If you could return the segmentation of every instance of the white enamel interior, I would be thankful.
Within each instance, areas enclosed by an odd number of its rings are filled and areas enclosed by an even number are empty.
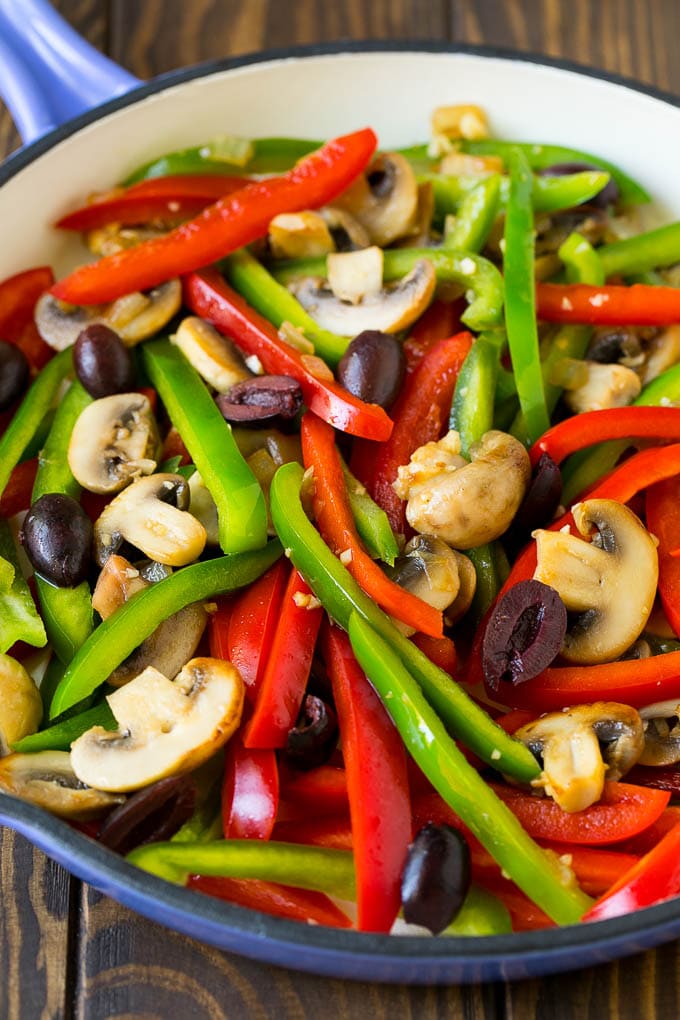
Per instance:
[[[81,203],[88,193],[114,184],[139,164],[173,149],[198,144],[222,132],[254,137],[272,135],[327,137],[368,125],[377,129],[382,146],[404,145],[427,139],[431,109],[444,103],[477,102],[489,112],[494,134],[503,138],[564,143],[604,156],[640,180],[655,195],[661,215],[680,218],[680,191],[676,183],[680,154],[680,109],[632,89],[568,71],[527,62],[465,54],[367,52],[284,59],[250,65],[173,86],[99,120],[61,142],[10,179],[0,190],[0,219],[3,242],[0,246],[0,278],[37,264],[52,263],[59,273],[83,256],[70,237],[49,227],[59,215]]]

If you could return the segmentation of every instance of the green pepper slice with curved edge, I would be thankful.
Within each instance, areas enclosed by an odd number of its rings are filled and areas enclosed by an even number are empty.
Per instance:
[[[576,923],[592,902],[573,881],[566,881],[563,867],[558,860],[535,843],[512,812],[499,799],[461,752],[398,655],[375,629],[358,612],[351,612],[349,622],[350,641],[360,665],[377,691],[412,757],[441,796],[486,848],[514,882],[558,924]]]
[[[569,175],[552,177],[531,175],[531,204],[534,212],[547,213],[572,208],[590,200],[608,183],[609,175],[604,172],[585,171]],[[418,175],[418,182],[432,185],[436,216],[440,218],[451,213],[457,213],[470,194],[479,184],[479,177],[452,176],[443,174],[430,173]],[[500,178],[498,202],[501,209],[507,205],[510,188],[509,178],[504,176]]]
[[[50,717],[54,718],[81,701],[99,687],[125,658],[166,619],[189,604],[230,592],[255,581],[282,554],[279,542],[271,541],[265,547],[252,551],[233,554],[186,566],[160,581],[139,592],[101,623],[81,648],[67,668],[52,698]]]
[[[72,370],[72,349],[67,349],[49,361],[34,380],[0,440],[0,497],[4,491],[13,469],[21,460],[24,452],[38,430],[49,411],[63,381]]]
[[[223,419],[201,378],[179,349],[166,338],[147,342],[142,349],[145,367],[207,488],[210,492],[218,510],[220,544],[224,553],[238,553],[264,546],[267,539],[267,511],[261,487],[236,445],[231,428]]]
[[[501,187],[501,177],[497,173],[481,180],[476,186],[463,197],[456,211],[451,226],[447,218],[445,225],[443,247],[455,250],[465,250],[475,252],[481,251],[487,241],[499,210]]]
[[[234,171],[262,174],[283,172],[289,169],[300,159],[323,145],[322,141],[275,137],[250,140],[232,136],[219,136],[202,145],[168,153],[138,168],[123,183],[128,186],[150,178],[179,174],[223,174]]]
[[[535,758],[524,745],[505,734],[447,673],[437,667],[395,627],[390,618],[368,597],[325,543],[318,532],[305,515],[300,499],[300,490],[303,474],[300,464],[290,463],[281,466],[274,477],[271,488],[271,511],[276,530],[290,558],[330,615],[346,631],[350,614],[355,609],[392,645],[423,689],[425,696],[434,707],[446,725],[463,743],[495,768],[522,781],[531,781],[540,771]]]
[[[397,280],[408,274],[422,258],[432,262],[438,282],[455,282],[465,287],[468,306],[460,320],[472,330],[479,331],[494,327],[502,322],[504,292],[502,276],[492,262],[473,252],[455,252],[451,250],[424,248],[384,250],[383,277],[386,282]],[[271,274],[283,284],[303,276],[327,277],[326,257],[319,257],[282,261],[270,266]]]
[[[274,278],[261,263],[244,248],[223,260],[222,267],[229,282],[258,312],[266,317],[278,329],[286,321],[301,330],[314,347],[314,352],[333,367],[337,365],[350,342],[350,337],[342,337],[321,328],[305,310],[291,293]]]
[[[35,647],[43,647],[47,642],[47,636],[43,622],[39,616],[29,589],[22,573],[10,527],[6,520],[0,518],[0,564],[3,568],[4,585],[0,585],[0,653],[4,653],[20,640]]]
[[[103,702],[58,722],[51,726],[34,734],[24,737],[12,746],[13,751],[21,753],[33,753],[45,750],[70,750],[71,744],[89,729],[95,726],[101,726],[108,730],[116,730],[119,726],[107,702]]]
[[[606,277],[644,272],[673,265],[680,261],[680,220],[640,234],[603,245],[598,250]]]
[[[58,587],[36,574],[36,583],[42,616],[50,643],[59,659],[66,665],[93,631],[93,613],[89,583],[84,581],[74,587]],[[52,426],[40,455],[38,468],[32,494],[33,503],[46,493],[62,493],[78,499],[82,488],[72,474],[68,463],[67,454],[72,432],[79,415],[93,400],[77,380],[72,383],[56,411]]]

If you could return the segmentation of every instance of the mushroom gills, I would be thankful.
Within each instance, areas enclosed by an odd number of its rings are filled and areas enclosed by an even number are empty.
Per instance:
[[[167,776],[183,774],[199,766],[223,746],[239,725],[244,703],[244,683],[235,666],[223,660],[199,657],[189,661],[172,681],[152,667],[148,667],[133,680],[110,695],[107,700],[118,723],[118,731],[109,732],[100,727],[91,728],[72,744],[71,759],[75,773],[84,782],[110,792],[125,792],[138,789]]]
[[[72,432],[67,454],[70,469],[79,484],[89,491],[102,494],[118,493],[136,477],[151,474],[156,468],[159,445],[158,431],[148,398],[141,393],[123,393],[97,399],[85,407],[77,419]]]
[[[69,752],[49,750],[30,754],[14,753],[0,760],[0,790],[36,805],[61,818],[84,821],[101,815],[114,806],[123,802],[125,798],[101,791],[83,782],[73,771]]]

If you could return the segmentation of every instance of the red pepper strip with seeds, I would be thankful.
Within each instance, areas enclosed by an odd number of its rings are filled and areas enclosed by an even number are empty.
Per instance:
[[[247,304],[245,300],[230,287],[216,270],[208,269],[198,273],[193,273],[184,279],[184,302],[193,313],[211,322],[219,331],[228,336],[248,355],[257,355],[266,373],[287,375],[297,380],[302,388],[304,402],[310,410],[336,428],[353,435],[385,441],[392,433],[392,422],[382,407],[359,400],[332,380],[317,378],[308,367],[303,355],[280,338],[271,323]]]
[[[547,453],[558,465],[570,454],[596,443],[612,439],[631,438],[655,438],[661,440],[680,440],[680,408],[655,406],[628,406],[583,412],[575,415],[548,429],[533,445],[529,451],[532,465],[536,465],[542,454]]]
[[[303,417],[301,429],[302,448],[305,467],[313,469],[315,486],[314,509],[317,524],[324,540],[343,561],[350,572],[368,595],[385,611],[416,630],[435,638],[443,636],[443,618],[441,613],[388,578],[366,551],[355,528],[347,493],[343,471],[332,428],[315,415],[308,413]]]
[[[406,756],[403,742],[376,693],[357,662],[346,633],[329,625],[323,633],[324,660],[331,679],[344,755],[351,820],[356,879],[358,927],[362,931],[389,932],[401,905],[401,876],[412,835],[412,824]]]
[[[172,175],[144,181],[124,189],[118,189],[96,198],[91,202],[61,218],[55,225],[60,228],[77,231],[85,231],[103,227],[115,223],[125,226],[148,223],[153,220],[178,220],[193,215],[212,203],[250,183],[247,178],[230,175]]]
[[[392,409],[394,428],[390,437],[378,450],[375,457],[372,481],[367,485],[374,499],[386,513],[394,532],[402,535],[406,529],[405,504],[395,493],[392,484],[396,479],[399,467],[408,463],[413,452],[425,443],[439,439],[448,419],[455,385],[462,365],[473,343],[470,333],[464,332],[437,342],[422,359],[414,372],[407,377],[400,395]]]
[[[672,287],[652,286],[643,284],[594,286],[585,284],[570,284],[536,283],[536,306],[537,318],[542,321],[602,325],[666,325],[680,323],[680,290]]]
[[[181,225],[162,237],[153,239],[81,267],[55,285],[51,291],[57,298],[77,305],[100,304],[139,290],[146,290],[175,277],[206,266],[265,235],[272,218],[279,214],[322,206],[340,194],[366,167],[377,146],[376,136],[370,127],[333,140],[300,161],[294,168],[278,177],[251,183],[214,203],[195,218]]]

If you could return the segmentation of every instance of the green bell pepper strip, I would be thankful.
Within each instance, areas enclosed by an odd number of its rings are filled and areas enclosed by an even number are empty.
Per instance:
[[[63,381],[72,369],[72,349],[67,349],[49,361],[35,379],[0,440],[0,497],[4,491],[13,469],[22,458],[24,451],[31,442],[49,411]]]
[[[136,169],[123,183],[127,186],[152,178],[178,174],[224,174],[232,171],[244,171],[255,174],[279,173],[290,169],[298,160],[321,146],[321,141],[281,138],[244,139],[234,136],[221,136],[200,146],[184,149],[164,155]]]
[[[321,328],[287,289],[271,276],[267,269],[245,249],[241,249],[223,261],[221,265],[229,282],[254,308],[268,319],[278,329],[286,321],[301,330],[313,345],[315,353],[326,361],[331,367],[335,367],[344,353],[351,339],[339,336]]]
[[[631,444],[626,440],[613,440],[574,454],[564,463],[562,470],[564,485],[562,500],[568,506],[581,493],[614,468],[620,457]],[[680,405],[680,363],[672,366],[645,386],[633,402],[633,406],[649,406]]]
[[[370,496],[364,486],[355,478],[341,458],[341,464],[345,480],[350,507],[357,530],[372,557],[378,559],[392,566],[399,554],[399,547],[386,513]]]
[[[61,721],[37,733],[25,737],[12,745],[14,752],[27,753],[33,753],[45,750],[59,750],[68,751],[74,741],[89,729],[95,726],[101,726],[108,730],[116,730],[118,725],[114,716],[106,701]]]
[[[287,554],[334,621],[347,630],[350,614],[354,609],[375,628],[395,649],[423,689],[425,696],[440,715],[444,723],[463,743],[495,768],[522,781],[530,781],[540,772],[536,760],[524,745],[505,734],[447,673],[437,667],[410,641],[397,629],[391,620],[363,591],[337,557],[332,553],[304,512],[300,499],[303,471],[299,464],[291,463],[281,466],[274,477],[271,488],[271,511],[275,527]]]
[[[238,449],[230,427],[223,419],[200,376],[180,351],[167,338],[146,342],[143,349],[144,363],[149,376],[214,500],[218,511],[220,545],[224,553],[238,553],[264,546],[267,539],[267,511],[261,487]]]
[[[499,211],[501,178],[497,173],[481,180],[476,186],[463,197],[457,209],[451,226],[447,223],[445,227],[443,246],[446,249],[477,252],[481,251],[486,243]]]
[[[586,325],[566,324],[560,327],[541,351],[541,366],[547,411],[551,415],[563,393],[563,387],[553,381],[560,362],[566,359],[582,359],[585,355],[592,333],[592,328]],[[581,235],[574,231],[563,243],[558,250],[558,254],[565,266],[569,282],[601,285],[604,281],[604,270],[597,250]],[[522,442],[527,442],[526,429],[522,415],[518,413],[510,428],[511,433]]]
[[[230,592],[255,580],[281,555],[281,545],[273,540],[261,549],[226,556],[187,566],[136,594],[99,625],[68,666],[52,700],[50,716],[54,718],[84,699],[100,686],[120,663],[167,618],[187,605]]]
[[[57,656],[53,655],[50,659],[41,681],[39,688],[41,697],[43,704],[43,720],[46,720],[49,716],[51,702],[55,691],[63,676],[65,670],[65,666]]]
[[[474,253],[425,248],[390,249],[384,252],[383,279],[387,282],[399,279],[407,275],[421,259],[428,259],[432,264],[439,282],[455,282],[465,287],[468,307],[461,317],[462,322],[471,329],[478,332],[494,327],[502,322],[503,298],[503,280],[498,270],[490,261]],[[326,258],[321,257],[282,261],[270,267],[275,278],[284,284],[303,276],[327,277]]]
[[[461,909],[453,921],[441,934],[445,936],[479,936],[501,934],[506,934],[512,932],[512,923],[509,911],[498,898],[479,886],[473,884],[470,888]]]
[[[169,842],[149,844],[136,848],[127,855],[127,860],[143,870],[177,884],[185,884],[188,874],[199,874],[203,876],[260,879],[318,891],[347,900],[353,900],[355,892],[354,859],[350,851],[321,848],[298,844],[269,841],[230,839],[209,843]]]
[[[86,580],[74,587],[56,587],[36,573],[36,585],[43,619],[49,640],[57,656],[64,664],[68,663],[93,631],[93,614],[90,586]],[[41,454],[32,494],[33,503],[46,493],[62,493],[78,499],[82,489],[74,477],[68,464],[67,453],[72,432],[79,415],[93,400],[77,380],[72,383],[57,409],[52,425]]]
[[[546,405],[539,351],[535,309],[533,216],[531,206],[531,175],[527,161],[521,152],[516,151],[510,156],[511,185],[506,212],[504,256],[503,260],[505,284],[505,318],[508,341],[521,412],[525,423],[529,441],[533,442],[549,427],[550,421]]]
[[[43,622],[38,614],[29,589],[20,567],[13,537],[8,522],[0,518],[0,562],[6,563],[5,572],[6,578],[11,577],[9,584],[0,591],[0,652],[4,653],[16,642],[20,640],[35,647],[43,647],[47,642],[47,636]]]
[[[609,174],[597,171],[587,171],[569,175],[552,177],[531,175],[531,204],[535,212],[546,213],[556,212],[577,206],[591,199],[608,183]],[[432,173],[418,175],[418,182],[432,185],[436,216],[441,217],[458,211],[461,205],[479,184],[479,177],[461,177]],[[510,190],[510,180],[505,176],[500,178],[498,202],[501,209],[506,206]]]
[[[563,867],[555,856],[549,854],[535,843],[512,812],[503,804],[461,752],[398,655],[375,629],[356,612],[351,612],[349,622],[349,635],[357,660],[376,690],[414,760],[441,796],[480,841],[513,881],[558,924],[576,923],[592,901],[578,888],[572,875],[569,883]]]
[[[606,277],[629,275],[666,267],[680,262],[680,220],[635,236],[603,245],[598,250],[598,254],[601,259]]]
[[[482,155],[496,155],[507,160],[513,149],[520,149],[525,156],[532,170],[544,170],[555,164],[579,162],[588,164],[606,171],[618,186],[622,205],[637,204],[644,204],[651,201],[651,196],[641,185],[625,173],[620,168],[598,156],[594,156],[589,153],[558,145],[525,142],[501,141],[493,139],[465,140],[458,143],[462,151]]]

